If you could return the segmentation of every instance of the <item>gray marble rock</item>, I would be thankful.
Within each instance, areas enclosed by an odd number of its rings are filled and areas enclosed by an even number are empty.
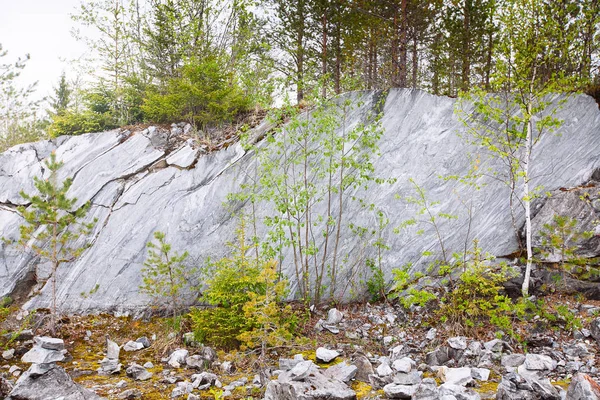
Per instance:
[[[323,347],[319,347],[316,351],[316,356],[317,360],[322,361],[320,362],[328,363],[332,361],[340,355],[340,353],[335,350],[331,350]]]
[[[118,344],[111,340],[107,338],[106,341],[107,352],[105,356],[109,359],[119,360],[120,348]]]
[[[61,351],[45,349],[41,347],[35,346],[22,356],[21,361],[28,363],[39,364],[44,364],[51,363],[60,362],[65,360],[65,354],[66,350]]]
[[[136,341],[129,341],[123,346],[123,350],[127,352],[131,352],[140,350],[144,348],[144,344]]]
[[[328,368],[323,371],[323,374],[329,378],[348,383],[356,376],[358,369],[355,365],[351,365],[344,361]]]
[[[150,379],[153,375],[152,373],[148,371],[142,366],[135,363],[133,363],[127,367],[126,372],[128,376],[135,380],[140,381],[144,381]]]
[[[577,374],[573,376],[573,377],[568,388],[566,398],[569,400],[600,400],[600,385],[595,381],[587,375],[583,374]]]
[[[188,250],[192,260],[218,259],[228,252],[225,243],[233,240],[237,219],[223,205],[230,193],[235,191],[253,175],[255,157],[238,144],[211,154],[195,153],[188,143],[183,142],[170,150],[169,143],[182,128],[178,126],[175,133],[154,128],[139,132],[122,133],[114,131],[61,138],[16,146],[0,154],[0,236],[16,241],[23,220],[15,206],[26,205],[18,192],[34,193],[33,176],[43,177],[43,162],[53,150],[64,163],[58,178],[75,177],[69,195],[78,198],[77,206],[90,202],[89,218],[99,219],[88,241],[91,245],[75,263],[61,265],[57,274],[57,302],[65,313],[109,312],[138,315],[145,312],[153,299],[136,289],[143,283],[141,271],[147,252],[146,245],[155,231],[164,231],[174,250]],[[410,177],[421,186],[431,201],[439,201],[439,210],[459,217],[442,222],[439,227],[447,252],[461,251],[465,244],[467,210],[453,193],[469,190],[453,180],[438,180],[437,176],[464,175],[470,170],[469,155],[481,155],[481,151],[466,143],[461,137],[466,131],[454,112],[456,99],[434,96],[418,90],[395,89],[388,92],[355,92],[344,95],[357,105],[349,114],[345,125],[349,127],[365,121],[370,112],[378,110],[379,100],[384,99],[381,123],[385,132],[380,142],[381,154],[373,164],[378,177],[396,179],[394,184],[350,190],[347,197],[366,197],[384,213],[393,228],[416,214],[416,208],[400,199],[414,195]],[[582,95],[572,97],[557,110],[556,117],[565,121],[556,132],[542,136],[533,149],[531,186],[550,191],[578,186],[588,181],[599,167],[600,129],[600,112],[592,97]],[[507,187],[491,177],[481,177],[477,182],[483,189],[467,193],[473,208],[470,237],[479,239],[479,245],[488,252],[499,257],[517,251],[517,243],[512,231]],[[391,249],[381,258],[386,278],[391,278],[391,268],[411,261],[413,272],[425,271],[431,260],[423,253],[438,246],[433,227],[413,226],[396,235],[390,229],[382,233],[382,239]],[[34,271],[39,260],[2,241],[0,245],[0,296],[8,295]],[[372,257],[375,248],[362,249],[359,238],[344,228],[340,243],[339,253],[352,257]],[[374,223],[373,213],[348,199],[342,206],[357,227]],[[299,288],[295,276],[291,249],[283,253],[282,270],[290,281],[290,297],[297,296]],[[24,306],[28,309],[48,307],[51,303],[51,285],[47,285]],[[482,155],[480,168],[496,169],[499,163]],[[257,206],[259,220],[272,212],[272,205]],[[314,227],[314,237],[323,238],[324,223]],[[354,271],[342,271],[338,281],[355,276]],[[260,224],[257,234],[261,237],[267,236],[266,228]],[[236,209],[249,211],[250,204],[235,204]],[[523,225],[523,211],[517,210],[517,224]],[[325,204],[316,204],[315,211],[325,211]],[[188,296],[189,303],[195,301],[195,296]],[[415,234],[424,227],[423,235]]]
[[[334,400],[356,400],[356,392],[343,382],[334,378],[327,376],[322,372],[310,361],[304,361],[295,366],[291,371],[283,372],[278,376],[277,380],[273,380],[268,383],[265,391],[264,400],[319,400],[323,399]],[[301,378],[300,380],[298,374],[302,368]]]
[[[63,339],[48,337],[44,336],[42,337],[34,337],[34,341],[36,345],[44,349],[53,350],[59,351],[64,350],[64,343]]]
[[[51,365],[43,374],[26,372],[19,378],[10,394],[5,400],[18,400],[22,399],[33,400],[63,399],[64,400],[101,400],[102,398],[91,391],[82,387],[74,382],[64,369],[56,365]]]
[[[418,386],[412,385],[403,385],[395,383],[391,383],[384,386],[383,390],[388,399],[411,399],[416,391]]]

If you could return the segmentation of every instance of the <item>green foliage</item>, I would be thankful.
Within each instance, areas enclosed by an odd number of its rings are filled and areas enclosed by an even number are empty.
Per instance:
[[[279,347],[292,339],[292,333],[296,323],[296,318],[292,312],[291,306],[282,307],[281,302],[287,294],[287,281],[278,279],[275,260],[264,263],[256,283],[265,288],[259,292],[249,292],[250,300],[243,305],[244,316],[249,320],[254,320],[253,328],[238,335],[237,339],[243,343],[243,348],[251,348],[260,347],[262,358],[266,356],[266,347]]]
[[[432,201],[428,199],[425,190],[412,178],[408,179],[412,185],[417,197],[409,196],[404,199],[406,203],[416,206],[416,216],[402,222],[400,226],[395,228],[395,233],[399,233],[401,229],[411,226],[423,225],[430,226],[434,229],[441,253],[443,264],[447,265],[450,261],[447,252],[442,234],[441,235],[440,225],[443,220],[453,220],[458,219],[456,215],[447,213],[440,211],[436,211],[436,206],[440,204],[439,201]],[[424,233],[424,230],[420,229],[416,233],[420,235]]]
[[[72,184],[72,178],[66,178],[60,186],[57,181],[57,173],[63,162],[58,162],[53,152],[45,164],[51,176],[47,179],[34,178],[34,183],[39,195],[29,195],[21,190],[20,194],[30,205],[26,207],[19,207],[19,211],[25,220],[25,224],[20,226],[20,235],[18,244],[27,250],[32,252],[43,260],[50,262],[52,266],[51,280],[52,284],[52,329],[54,329],[54,319],[57,313],[56,294],[56,272],[60,265],[75,261],[89,245],[79,240],[90,233],[96,220],[90,223],[84,223],[83,220],[89,208],[89,203],[79,208],[74,210],[77,199],[68,197],[67,193]]]
[[[81,112],[66,111],[53,117],[52,122],[48,128],[48,133],[50,137],[55,138],[64,135],[76,135],[93,132],[98,132],[113,128],[115,127],[111,122],[111,116],[107,113],[100,113],[90,110],[86,110]]]
[[[71,98],[72,90],[69,85],[67,81],[64,71],[61,75],[58,86],[54,89],[56,94],[50,99],[51,115],[60,115],[67,111],[69,107],[71,102]]]
[[[377,266],[375,262],[371,259],[366,259],[367,266],[371,272],[371,276],[366,283],[368,291],[371,297],[371,301],[377,302],[385,297],[386,284],[384,274],[382,269]]]
[[[183,66],[180,77],[170,78],[163,93],[159,88],[154,88],[149,91],[142,107],[146,119],[155,122],[175,122],[184,119],[202,128],[231,120],[240,113],[248,109],[249,105],[248,100],[237,84],[233,75],[225,70],[222,65],[222,61],[215,57],[211,57],[200,60],[193,59]]]
[[[390,298],[393,299],[398,299],[401,305],[407,309],[409,309],[414,305],[422,307],[426,305],[430,302],[437,299],[436,294],[432,292],[432,288],[424,288],[420,289],[417,284],[424,276],[422,273],[410,274],[410,269],[413,265],[409,263],[400,268],[394,269],[392,271],[394,284],[392,288]]]
[[[348,290],[355,279],[339,280],[340,276],[356,276],[363,271],[365,264],[364,259],[353,259],[354,255],[341,254],[340,243],[342,232],[349,231],[359,235],[371,231],[365,227],[357,227],[344,212],[347,201],[354,201],[363,206],[366,211],[376,209],[373,205],[354,195],[354,191],[387,182],[374,177],[373,158],[379,154],[378,142],[383,132],[379,116],[369,115],[364,121],[350,126],[347,116],[352,107],[349,100],[334,99],[329,101],[320,101],[310,110],[304,111],[288,106],[276,112],[272,118],[276,121],[288,119],[286,124],[267,137],[268,146],[255,147],[259,160],[252,182],[242,185],[241,191],[230,196],[230,200],[251,201],[253,205],[263,202],[271,205],[274,212],[264,218],[262,222],[268,229],[268,235],[261,248],[268,258],[279,258],[281,263],[288,261],[282,259],[285,249],[291,249],[295,277],[299,283],[298,296],[306,303],[320,303],[326,295],[333,301]],[[379,254],[386,245],[381,240],[379,247]],[[323,235],[313,235],[318,228]]]
[[[386,283],[382,265],[382,252],[391,249],[384,240],[383,233],[390,221],[382,211],[378,209],[377,214],[377,219],[378,223],[377,229],[374,233],[376,236],[376,240],[371,244],[377,250],[377,256],[375,260],[371,259],[366,260],[367,266],[371,273],[371,277],[366,281],[368,291],[371,296],[371,301],[378,301],[386,298]]]
[[[3,59],[8,53],[4,51],[0,43],[0,152],[1,152],[12,146],[22,143],[38,140],[44,137],[43,128],[43,123],[36,114],[42,100],[33,100],[32,97],[35,91],[37,82],[24,87],[19,84],[19,78],[29,59],[29,55],[18,59],[16,62],[4,64],[2,63]]]
[[[490,255],[483,255],[476,240],[473,250],[469,252],[469,260],[465,270],[460,276],[456,288],[447,294],[442,300],[442,305],[438,312],[439,317],[450,324],[451,328],[461,332],[469,332],[474,328],[491,324],[508,333],[512,333],[512,322],[513,304],[510,298],[502,293],[502,284],[513,276],[505,266],[494,266],[489,263],[493,260]]]
[[[201,300],[212,307],[203,309],[199,308],[194,309],[189,313],[197,340],[225,348],[235,348],[242,344],[248,347],[260,345],[262,350],[269,345],[277,345],[290,336],[290,330],[293,325],[294,318],[287,307],[282,307],[280,303],[285,292],[286,282],[280,281],[275,273],[275,263],[271,261],[264,262],[259,258],[246,255],[250,250],[255,248],[256,244],[248,245],[245,234],[245,224],[243,221],[237,231],[237,243],[232,246],[234,251],[232,255],[209,265],[206,280],[207,289],[203,292]]]
[[[140,287],[140,291],[149,295],[159,302],[168,301],[168,307],[171,309],[174,316],[178,315],[182,306],[182,300],[181,296],[185,289],[190,289],[189,277],[193,273],[186,268],[185,261],[189,255],[187,251],[180,255],[176,252],[173,252],[170,244],[166,242],[164,232],[154,232],[154,241],[148,242],[148,255],[142,270],[143,283]]]
[[[577,226],[577,220],[571,217],[558,215],[554,215],[551,223],[544,224],[543,228],[540,232],[542,240],[540,251],[543,256],[557,261],[564,280],[566,272],[573,266],[585,264],[586,260],[577,255],[577,243],[583,240],[589,239],[593,236],[593,232],[582,232]]]

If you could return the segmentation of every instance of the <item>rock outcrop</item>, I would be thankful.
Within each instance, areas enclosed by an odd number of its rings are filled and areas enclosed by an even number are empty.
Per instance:
[[[99,219],[91,237],[87,239],[91,245],[75,263],[61,266],[58,272],[58,300],[63,312],[85,313],[103,311],[138,313],[148,306],[150,299],[137,289],[142,282],[141,271],[146,255],[146,245],[155,231],[163,231],[175,250],[188,250],[198,265],[208,257],[219,258],[228,251],[224,244],[233,239],[237,219],[223,206],[228,194],[237,190],[250,174],[254,160],[253,153],[236,144],[217,152],[207,154],[182,137],[183,127],[177,126],[167,131],[151,127],[138,132],[114,131],[82,135],[16,146],[0,155],[0,237],[16,240],[22,220],[16,207],[25,204],[18,192],[33,193],[33,176],[44,176],[44,160],[53,150],[64,165],[58,178],[74,177],[70,195],[78,198],[77,206],[91,201],[89,217]],[[465,191],[455,180],[439,180],[438,176],[465,175],[470,167],[469,155],[481,160],[480,169],[497,168],[493,160],[486,159],[483,152],[466,144],[460,136],[466,132],[454,113],[455,100],[410,90],[393,90],[386,94],[382,123],[385,133],[380,142],[381,154],[374,164],[378,177],[396,179],[396,183],[355,193],[369,198],[390,220],[390,229],[382,234],[391,251],[383,253],[382,263],[389,278],[391,269],[411,261],[415,270],[424,270],[431,260],[422,254],[426,250],[436,251],[438,245],[434,229],[426,228],[422,236],[414,233],[423,226],[409,228],[400,234],[393,234],[391,229],[414,215],[417,209],[397,198],[415,195],[408,178],[414,179],[427,193],[431,201],[439,201],[438,210],[459,216],[456,220],[444,221],[440,226],[448,253],[463,250],[465,242],[478,237],[481,248],[497,256],[512,255],[518,248],[511,224],[507,187],[492,178],[480,178],[481,189]],[[576,187],[589,181],[600,166],[600,113],[592,97],[578,96],[570,99],[558,110],[557,117],[565,121],[557,132],[544,135],[534,147],[532,165],[533,187],[542,186],[547,190]],[[0,241],[0,296],[9,294],[30,277],[38,260]],[[382,93],[362,92],[347,95],[358,105],[348,116],[347,127],[362,121],[369,112],[377,109]],[[343,206],[355,225],[365,225],[375,220],[374,213],[349,200]],[[370,255],[349,232],[340,239],[340,252],[351,257]],[[48,307],[51,288],[47,285],[25,306],[29,308]],[[292,296],[296,288],[291,262],[284,262],[283,269],[291,280]],[[470,236],[466,238],[468,221],[464,201],[473,205]],[[45,266],[37,265],[37,279],[43,283]],[[269,213],[269,207],[259,207],[259,217]],[[265,133],[265,122],[254,131]],[[239,210],[249,205],[233,204]],[[522,223],[522,212],[516,216]]]

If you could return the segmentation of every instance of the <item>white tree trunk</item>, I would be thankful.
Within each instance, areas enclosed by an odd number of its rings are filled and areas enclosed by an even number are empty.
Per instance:
[[[524,196],[523,200],[525,211],[526,237],[527,262],[522,289],[522,293],[524,297],[528,297],[532,263],[532,249],[531,214],[531,198],[529,186],[529,177],[530,161],[533,142],[533,129],[531,115],[531,109],[532,105],[530,101],[527,107],[528,116],[524,160],[523,166],[524,192]]]

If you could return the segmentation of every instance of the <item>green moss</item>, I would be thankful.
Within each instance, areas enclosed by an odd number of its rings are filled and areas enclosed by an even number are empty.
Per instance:
[[[358,400],[365,399],[368,395],[373,394],[373,388],[368,384],[364,382],[358,381],[353,381],[351,385],[351,388],[356,392],[357,398]]]
[[[489,393],[496,393],[499,383],[497,382],[492,381],[488,381],[486,382],[481,382],[478,387],[475,388],[475,391],[482,394]]]

